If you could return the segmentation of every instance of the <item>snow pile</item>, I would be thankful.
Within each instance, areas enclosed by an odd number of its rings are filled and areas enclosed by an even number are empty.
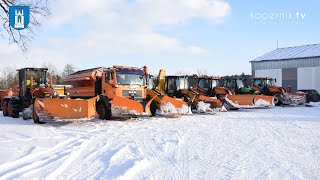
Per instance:
[[[189,110],[188,106],[182,105],[182,108],[175,108],[175,107],[172,103],[168,102],[166,103],[161,103],[160,108],[161,109],[158,113],[159,115],[176,114],[186,114],[190,111]]]
[[[312,107],[294,106],[290,107],[276,107],[269,109],[256,109],[241,111],[232,111],[215,115],[201,115],[183,116],[174,119],[162,117],[144,118],[132,121],[109,121],[93,120],[87,123],[63,122],[53,122],[40,125],[34,124],[32,120],[24,121],[20,118],[3,117],[0,112],[0,179],[319,179],[320,149],[320,106]]]
[[[112,115],[116,116],[127,115],[137,116],[142,115],[148,115],[145,112],[141,113],[136,112],[138,111],[127,109],[127,107],[113,106],[111,106],[111,109]]]
[[[267,101],[262,99],[257,99],[259,100],[255,101],[255,106],[260,107],[268,107],[273,105],[271,104],[269,104],[271,103]]]
[[[210,103],[206,103],[203,101],[199,101],[198,103],[198,107],[197,108],[198,112],[205,112],[209,111],[210,112],[214,110],[210,108]]]

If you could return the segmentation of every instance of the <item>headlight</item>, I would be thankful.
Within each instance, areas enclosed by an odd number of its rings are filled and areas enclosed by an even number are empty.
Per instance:
[[[66,95],[69,96],[70,96],[70,92],[67,92]]]
[[[54,92],[54,96],[57,96],[59,94],[56,92]]]

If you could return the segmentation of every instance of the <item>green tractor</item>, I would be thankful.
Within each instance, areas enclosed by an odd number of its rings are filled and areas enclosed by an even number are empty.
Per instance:
[[[246,82],[246,79],[242,77],[225,77],[223,78],[222,79],[222,83],[220,84],[224,85],[222,86],[227,88],[234,94],[255,94],[253,95],[259,94],[259,91],[256,91],[248,86]]]

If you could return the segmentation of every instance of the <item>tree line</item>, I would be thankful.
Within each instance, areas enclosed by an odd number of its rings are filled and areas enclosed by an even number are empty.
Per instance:
[[[48,77],[52,76],[53,84],[61,85],[66,77],[70,74],[74,73],[76,71],[76,67],[72,64],[66,64],[63,69],[62,71],[58,71],[57,67],[54,65],[48,62],[42,64],[43,69],[44,68],[48,68],[47,75]],[[0,71],[0,90],[5,90],[13,87],[14,86],[19,84],[18,72],[16,71],[20,68],[14,65],[13,66],[9,66],[1,68]]]

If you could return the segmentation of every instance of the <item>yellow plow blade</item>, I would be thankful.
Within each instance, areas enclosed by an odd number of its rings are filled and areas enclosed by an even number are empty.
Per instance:
[[[60,99],[40,98],[36,98],[35,101],[34,105],[34,109],[36,112],[38,117],[41,119],[45,118],[46,119],[89,119],[97,116],[95,104],[96,104],[96,98],[86,99],[88,100],[80,99]]]
[[[258,95],[254,95],[246,94],[244,95],[227,95],[225,99],[230,103],[236,105],[234,106],[238,106],[240,108],[255,108],[270,107],[274,106],[274,97],[272,96]]]

